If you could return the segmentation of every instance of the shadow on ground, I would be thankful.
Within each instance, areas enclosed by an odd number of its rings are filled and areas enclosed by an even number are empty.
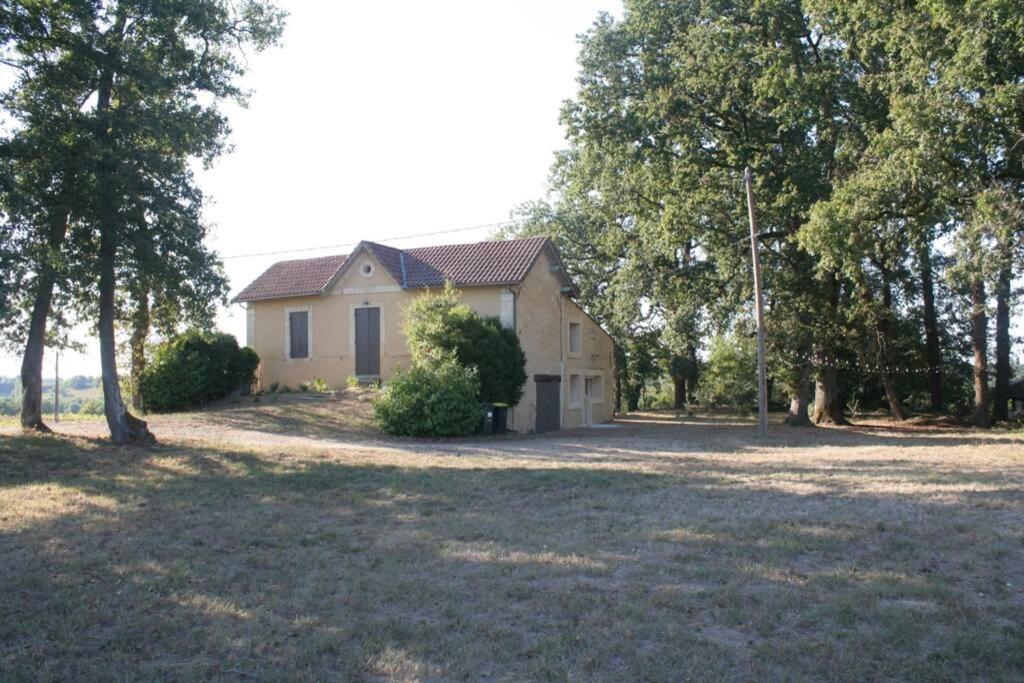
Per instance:
[[[489,452],[448,467],[410,456],[407,467],[347,461],[337,453],[239,450],[165,445],[141,452],[83,439],[20,437],[0,440],[0,547],[5,579],[0,585],[0,667],[12,678],[328,679],[675,680],[682,678],[865,679],[898,678],[1013,678],[1024,668],[1024,527],[1021,461],[1004,460],[1001,474],[983,466],[937,468],[909,458],[856,457],[790,465],[739,458],[739,445],[698,457],[681,455],[668,467],[648,471],[609,455],[604,465],[582,455],[588,447],[607,447],[602,438],[583,438],[562,465]]]

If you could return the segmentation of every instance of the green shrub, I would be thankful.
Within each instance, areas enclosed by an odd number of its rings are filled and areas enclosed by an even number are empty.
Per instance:
[[[406,309],[406,334],[413,357],[422,359],[438,353],[453,353],[460,364],[478,369],[479,387],[479,400],[490,403],[503,403],[514,406],[520,401],[527,376],[525,371],[526,359],[516,331],[502,327],[498,318],[482,318],[460,301],[458,293],[449,283],[441,294],[417,297]]]
[[[86,415],[100,415],[104,414],[104,403],[102,399],[92,399],[82,404],[80,413]]]
[[[346,379],[346,383],[347,387],[351,388],[355,388],[359,386],[360,382],[359,378],[355,375],[349,375]]]
[[[140,388],[147,411],[162,412],[185,409],[223,398],[238,389],[248,390],[251,386],[260,359],[251,349],[239,347],[234,337],[228,334],[191,331],[158,346],[153,359],[140,377]]]
[[[732,334],[728,336],[717,336],[711,340],[706,367],[699,381],[697,392],[702,405],[721,407],[730,407],[743,413],[753,409],[757,396],[756,353],[756,341],[751,337]]]
[[[333,389],[323,378],[315,377],[310,384],[311,390],[318,393],[324,393],[332,391]]]
[[[469,434],[479,429],[484,415],[483,407],[478,400],[479,382],[476,369],[463,366],[452,355],[439,355],[417,362],[407,371],[398,371],[373,401],[375,418],[382,430],[389,434],[409,436],[455,436]]]

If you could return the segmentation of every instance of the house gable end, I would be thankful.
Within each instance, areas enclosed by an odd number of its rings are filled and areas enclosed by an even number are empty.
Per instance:
[[[334,294],[368,292],[392,291],[402,288],[401,275],[396,275],[365,242],[360,242],[349,255],[345,262],[325,288],[325,292]],[[371,268],[369,274],[364,269],[368,264]]]

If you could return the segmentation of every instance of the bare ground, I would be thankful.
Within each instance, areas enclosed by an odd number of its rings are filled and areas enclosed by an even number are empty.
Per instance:
[[[363,394],[332,402],[286,398],[152,420],[162,445],[142,451],[107,446],[98,420],[63,423],[57,437],[22,436],[10,427],[0,430],[0,679],[26,679],[607,680],[755,679],[850,680],[877,679],[1021,680],[1024,663],[1024,441],[1020,434],[874,422],[849,429],[774,429],[762,440],[746,419],[634,415],[612,427],[548,435],[435,442],[386,440],[368,422]]]

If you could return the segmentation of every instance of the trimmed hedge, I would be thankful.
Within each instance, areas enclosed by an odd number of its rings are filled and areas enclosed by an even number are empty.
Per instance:
[[[224,398],[237,389],[251,386],[259,360],[257,353],[246,347],[240,348],[235,337],[229,334],[190,331],[158,346],[151,361],[140,377],[139,388],[147,411],[166,412],[186,409]]]

